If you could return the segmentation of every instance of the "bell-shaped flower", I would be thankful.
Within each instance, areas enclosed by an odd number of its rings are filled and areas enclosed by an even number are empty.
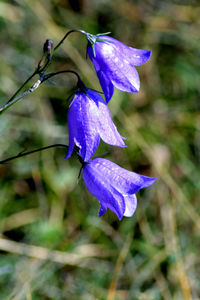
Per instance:
[[[124,139],[119,133],[116,127],[113,122],[107,105],[104,101],[102,97],[96,92],[85,88],[86,89],[80,91],[75,94],[71,101],[68,113],[69,144],[68,151],[66,158],[69,158],[71,155],[75,146],[79,148],[79,153],[83,160],[84,161],[88,161],[92,156],[95,152],[99,144],[101,139],[106,143],[112,145],[122,147],[126,147],[126,146],[123,140]]]
[[[120,90],[128,92],[138,92],[140,88],[140,81],[138,73],[134,66],[138,66],[143,64],[149,59],[151,55],[151,51],[133,48],[128,46],[113,38],[106,35],[93,35],[86,32],[86,36],[89,42],[88,48],[87,52],[94,66],[107,102],[108,103],[112,96],[114,91],[114,87]]]
[[[125,169],[108,160],[101,158],[96,158],[84,164],[83,169],[83,179],[86,186],[89,192],[99,200],[100,204],[99,216],[101,216],[105,213],[108,208],[114,212],[118,217],[120,221],[123,216],[129,217],[133,215],[136,209],[137,205],[137,199],[135,194],[141,189],[149,186],[155,182],[156,178],[150,178],[152,177],[143,176]]]

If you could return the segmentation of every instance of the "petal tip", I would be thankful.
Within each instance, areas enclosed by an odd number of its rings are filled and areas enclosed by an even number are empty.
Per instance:
[[[143,188],[151,186],[158,178],[159,177],[145,177],[144,175],[144,180],[143,184],[141,188]]]
[[[67,155],[63,158],[66,159],[67,159],[71,157],[73,151],[74,150],[69,148]]]
[[[104,215],[107,210],[107,208],[106,208],[102,206],[101,206],[99,210],[99,212],[98,216],[100,217]]]
[[[135,84],[133,88],[134,88],[134,92],[139,92],[140,90],[140,81],[137,85]]]
[[[152,53],[152,51],[151,50],[147,50],[147,60],[151,57]]]
[[[124,142],[121,146],[121,147],[126,148],[127,146]]]
[[[119,220],[120,221],[121,221],[124,215],[118,215],[117,213],[117,216]]]

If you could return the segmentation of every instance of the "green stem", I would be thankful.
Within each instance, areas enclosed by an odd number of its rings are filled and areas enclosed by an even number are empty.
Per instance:
[[[37,73],[38,75],[38,67],[28,78],[22,85],[14,94],[9,100],[7,103],[7,104],[11,102],[19,93],[26,85]]]
[[[4,112],[8,110],[7,109],[11,107],[11,106],[17,102],[23,97],[34,91],[39,87],[42,82],[42,79],[41,78],[35,82],[33,86],[26,91],[22,93],[17,96],[17,94],[18,94],[21,89],[21,87],[18,91],[18,93],[16,91],[16,96],[11,98],[4,106],[0,107],[0,115],[4,113],[6,113]],[[34,76],[30,77],[29,76],[29,81],[32,77]],[[26,84],[28,81],[27,79]],[[25,84],[22,85],[25,86]]]
[[[39,79],[34,83],[32,87],[15,97],[12,101],[11,99],[8,103],[7,102],[4,106],[0,107],[0,115],[4,113],[9,108],[14,104],[20,100],[20,99],[29,94],[33,92],[44,82],[50,78],[57,75],[65,73],[71,73],[77,76],[78,82],[77,81],[77,86],[83,84],[80,78],[80,76],[76,71],[72,70],[61,70],[63,71],[54,72],[44,75],[44,74],[40,76],[40,79]]]
[[[84,30],[74,29],[72,30],[71,30],[65,34],[65,35],[59,43],[54,47],[54,51],[61,45],[68,36],[70,34],[74,32],[78,32],[83,34],[86,35],[86,32]]]
[[[44,147],[34,150],[26,152],[19,153],[19,154],[12,157],[10,157],[6,159],[0,161],[0,164],[3,164],[12,160],[25,156],[38,152],[52,148],[59,147],[63,147],[67,149],[68,149],[68,145],[62,144],[54,144],[52,145],[51,145]]]
[[[49,65],[54,52],[55,52],[68,36],[70,34],[74,32],[77,32],[87,35],[87,33],[85,31],[77,29],[73,29],[66,33],[65,35],[61,40],[56,46],[52,52],[51,56],[48,58],[43,68],[41,68],[38,66],[35,70],[21,86],[13,95],[9,100],[4,106],[0,107],[0,115],[2,114],[11,106],[24,96],[35,90],[40,84],[38,85],[35,89],[34,87],[35,85],[29,89],[29,90],[18,96],[18,95],[21,91],[27,84],[36,74],[40,74],[41,76],[43,76]],[[79,82],[80,80],[80,79],[79,75],[76,74],[78,78]],[[63,72],[56,72],[55,74],[62,73]],[[50,77],[53,76],[55,75],[51,75]],[[41,81],[40,83],[43,81],[41,79]],[[37,85],[37,81],[35,84]],[[75,73],[77,72],[72,72]],[[43,72],[43,75],[41,75],[42,74]],[[46,80],[48,79],[47,77]]]

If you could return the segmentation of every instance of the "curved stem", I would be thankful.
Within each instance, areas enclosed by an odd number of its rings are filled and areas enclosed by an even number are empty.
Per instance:
[[[52,54],[47,60],[47,61],[43,67],[41,69],[37,67],[35,70],[27,79],[22,85],[13,95],[8,101],[6,104],[7,104],[13,100],[25,86],[36,74],[40,74],[44,72],[48,66],[51,60]],[[83,33],[81,34],[87,35],[87,33],[83,30],[77,29],[73,29],[66,33],[64,37],[62,39],[55,47],[53,51],[54,52],[64,41],[71,33],[76,32]],[[78,74],[77,77],[79,76]]]
[[[39,148],[35,150],[29,151],[28,152],[20,153],[19,154],[14,156],[0,161],[0,164],[3,164],[7,162],[21,157],[26,156],[30,154],[45,150],[56,147],[63,147],[68,149],[68,145],[62,144],[52,144],[54,145],[50,145],[45,147]]]
[[[87,35],[87,34],[84,30],[74,29],[66,33],[64,37],[62,39],[56,46],[52,52],[52,54],[48,57],[46,62],[42,68],[38,65],[36,69],[13,95],[9,100],[4,106],[0,107],[0,115],[2,114],[11,106],[24,96],[32,92],[37,88],[38,88],[41,83],[51,77],[61,73],[65,73],[66,71],[62,71],[49,74],[46,76],[45,77],[44,73],[48,67],[51,61],[52,55],[53,57],[53,52],[61,45],[68,36],[70,34],[73,32],[77,32]],[[19,93],[36,74],[39,74],[40,76],[40,80],[39,80],[27,91],[26,91],[18,96]],[[80,77],[78,73],[74,71],[67,71],[69,72],[74,73],[78,78],[78,83],[81,83],[81,81]]]
[[[41,76],[40,79],[35,82],[32,87],[27,90],[19,95],[14,97],[13,100],[11,100],[7,103],[1,107],[0,108],[0,115],[2,114],[9,108],[14,104],[20,100],[22,98],[30,93],[34,91],[39,87],[42,82],[43,78],[43,76]],[[21,91],[21,88],[20,89]]]
[[[56,75],[64,73],[71,73],[76,75],[78,79],[78,83],[82,81],[81,80],[80,76],[76,71],[72,70],[61,70],[63,71],[53,72],[48,74],[44,76],[43,80],[41,81],[43,82]]]
[[[9,108],[14,104],[20,100],[20,99],[29,94],[35,91],[43,82],[56,75],[64,73],[72,73],[76,75],[78,79],[78,81],[77,85],[79,85],[81,83],[83,84],[81,80],[80,76],[76,71],[70,70],[61,70],[63,71],[53,72],[46,75],[42,74],[41,73],[40,79],[39,79],[34,83],[32,87],[27,90],[16,97],[8,102],[4,106],[0,107],[0,115],[2,114]],[[32,74],[32,76],[31,79],[33,76]],[[30,81],[30,76],[29,79]],[[28,80],[27,81],[28,83]]]
[[[83,30],[78,29],[75,29],[71,30],[65,34],[65,35],[59,43],[54,47],[54,52],[64,41],[71,33],[76,32],[83,33],[81,34],[87,35],[87,33]]]

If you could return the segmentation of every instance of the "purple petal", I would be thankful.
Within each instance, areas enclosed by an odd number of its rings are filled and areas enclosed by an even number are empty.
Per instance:
[[[88,54],[91,60],[92,61],[96,71],[98,78],[104,94],[106,102],[108,103],[112,97],[112,96],[114,92],[114,87],[112,83],[103,71],[104,70],[101,70],[99,65],[93,55],[93,51],[91,47],[88,47]]]
[[[122,147],[126,147],[122,137],[117,130],[117,129],[111,118],[109,110],[105,103],[100,102],[99,105],[99,130],[100,136],[104,142],[109,144]]]
[[[134,213],[137,207],[137,199],[135,194],[131,194],[133,195],[124,195],[125,203],[126,207],[125,211],[124,216],[129,217],[131,217]]]
[[[98,120],[96,120],[98,123],[97,127],[101,138],[104,142],[115,146],[126,147],[122,137],[117,130],[116,126],[115,125],[112,120],[108,107],[105,103],[100,95],[91,91],[88,91],[88,96],[93,98],[92,99],[96,101],[98,107],[98,111],[99,115]]]
[[[73,144],[72,137],[74,138],[74,142],[76,146],[80,148],[79,152],[84,161],[89,160],[96,150],[100,142],[100,138],[96,127],[98,116],[98,110],[95,102],[90,100],[84,93],[80,93],[75,96],[73,101],[69,109],[68,115],[69,131],[69,141],[70,147],[67,156],[68,157],[70,156],[73,149],[72,146]]]
[[[102,41],[98,41],[94,44],[96,56],[95,58],[91,46],[88,47],[88,54],[93,63],[99,78],[100,83],[105,94],[105,98],[107,102],[110,100],[113,92],[113,85],[118,89],[123,91],[130,92],[138,92],[140,88],[140,82],[138,73],[134,66],[138,66],[145,63],[149,59],[151,55],[151,51],[140,49],[133,48],[128,46],[113,38],[108,36],[98,36]]]
[[[102,205],[103,204],[99,204],[101,205],[99,211],[99,217],[103,216],[106,212],[107,210],[107,208]]]
[[[127,57],[130,62],[131,65],[138,66],[143,64],[149,59],[151,55],[151,51],[147,50],[138,49],[130,47],[129,46],[125,53]]]
[[[113,84],[109,79],[105,73],[101,70],[100,69],[97,73],[97,75],[99,79],[101,85],[105,98],[106,102],[108,103],[112,97],[114,92],[114,88]]]
[[[140,189],[151,185],[156,179],[157,178],[146,177],[148,176],[143,176],[125,169],[108,160],[102,158],[92,159],[92,164],[93,168],[95,168],[99,170],[99,171],[114,188],[123,194],[134,194],[140,190]]]
[[[90,193],[98,199],[101,205],[100,212],[99,210],[99,215],[102,216],[106,211],[108,207],[111,211],[112,210],[118,217],[120,221],[123,216],[125,211],[125,203],[123,195],[121,194],[111,186],[105,177],[98,168],[91,163],[87,164],[83,167],[83,179],[86,186],[86,187]]]
[[[73,129],[72,122],[69,121],[69,116],[68,119],[68,124],[69,140],[68,151],[66,156],[65,159],[68,159],[71,155],[73,151],[74,147],[74,138]]]
[[[68,133],[69,139],[68,152],[65,158],[66,159],[68,159],[71,155],[73,151],[75,143],[74,142],[74,137],[76,134],[76,124],[74,127],[73,120],[74,122],[73,113],[74,112],[70,113],[70,107],[72,104],[74,100],[75,96],[73,96],[70,102],[68,117]]]
[[[134,67],[129,65],[128,61],[125,59],[121,62],[120,67],[120,72],[118,73],[113,69],[112,71],[111,69],[111,74],[109,75],[114,86],[118,89],[122,91],[129,92],[139,92],[140,86],[140,81],[139,76],[137,71]]]
[[[100,41],[95,43],[96,58],[93,58],[93,63],[95,59],[97,65],[98,65],[100,70],[105,74],[115,87],[123,91],[132,92],[138,92],[140,87],[140,82],[138,73],[136,69],[132,66],[130,61],[126,57],[123,52],[124,51],[124,47],[129,48],[118,41],[117,45],[116,42],[102,42]],[[88,52],[91,59],[92,53]]]
[[[106,40],[112,44],[114,44],[116,48],[120,49],[120,51],[123,55],[129,62],[130,64],[134,66],[138,66],[143,64],[147,61],[148,61],[150,57],[152,52],[148,50],[138,49],[131,47],[130,47],[115,39],[109,36],[100,36],[100,38]]]
[[[153,184],[155,181],[156,179],[157,181],[158,177],[153,177],[155,178],[151,177],[140,175],[140,176],[143,181],[142,187],[140,188],[145,188]]]

